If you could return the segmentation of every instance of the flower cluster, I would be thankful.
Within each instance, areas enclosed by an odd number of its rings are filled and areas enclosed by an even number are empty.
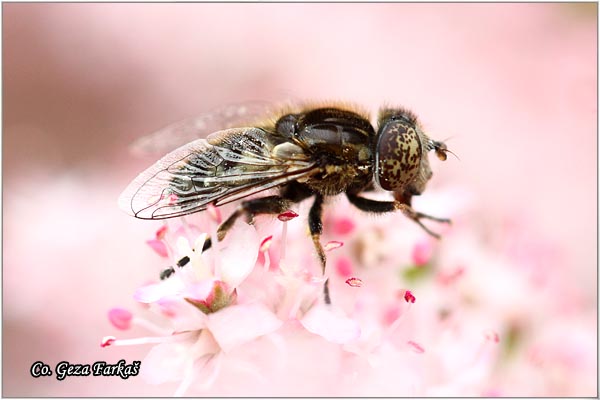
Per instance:
[[[507,383],[517,369],[544,382],[543,364],[552,363],[560,371],[563,359],[549,359],[535,339],[534,315],[538,320],[553,317],[536,315],[536,309],[552,304],[552,286],[540,295],[540,282],[537,261],[530,253],[544,251],[546,243],[528,243],[525,250],[510,240],[516,233],[502,230],[487,236],[466,223],[467,216],[473,216],[467,205],[449,199],[468,198],[465,193],[439,193],[440,203],[423,203],[422,208],[450,212],[455,224],[444,230],[441,242],[433,239],[399,214],[372,218],[356,211],[343,201],[326,210],[322,242],[328,258],[328,269],[323,277],[303,219],[304,211],[283,213],[278,219],[258,218],[256,226],[237,223],[222,243],[212,239],[221,218],[219,210],[213,208],[197,217],[197,226],[183,219],[162,226],[147,243],[170,267],[155,282],[142,286],[133,295],[146,309],[135,313],[119,308],[111,309],[108,316],[114,327],[123,331],[136,324],[144,327],[155,335],[134,340],[105,336],[101,346],[146,344],[153,345],[142,363],[140,375],[151,383],[180,382],[175,394],[227,395],[416,396],[472,396],[552,394],[544,391],[514,392]],[[323,284],[329,279],[333,305],[323,302]],[[589,360],[584,357],[575,364],[585,369]],[[158,314],[161,321],[148,317],[143,314]],[[524,302],[534,302],[535,307],[523,307]]]

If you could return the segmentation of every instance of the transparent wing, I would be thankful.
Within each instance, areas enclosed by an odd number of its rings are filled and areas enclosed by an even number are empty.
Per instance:
[[[185,215],[206,209],[209,204],[220,205],[275,187],[315,172],[317,168],[302,151],[290,152],[288,147],[296,145],[288,143],[278,143],[263,130],[256,128],[234,128],[215,133],[206,139],[198,139],[171,152],[138,176],[127,188],[119,198],[119,206],[129,214],[142,219],[162,219]],[[288,151],[272,151],[279,144],[286,147]]]
[[[267,102],[253,101],[244,103],[230,105],[212,110],[200,116],[179,121],[155,132],[140,138],[133,142],[130,147],[133,154],[140,155],[161,155],[173,150],[185,144],[206,136],[219,130],[242,126],[248,126],[257,119],[269,114],[272,110],[274,104]]]

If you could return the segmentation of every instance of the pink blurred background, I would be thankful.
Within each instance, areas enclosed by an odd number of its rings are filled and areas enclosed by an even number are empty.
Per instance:
[[[590,334],[597,337],[597,5],[589,4],[3,4],[3,157],[4,161],[3,294],[3,396],[171,396],[176,385],[147,386],[141,379],[99,378],[31,378],[29,368],[37,359],[53,366],[62,359],[76,363],[143,359],[148,348],[100,349],[99,338],[115,332],[105,317],[107,309],[119,305],[135,308],[131,293],[153,273],[160,261],[144,243],[161,224],[134,220],[117,209],[116,198],[134,176],[154,160],[132,158],[127,147],[136,138],[181,119],[194,116],[218,106],[247,100],[328,99],[355,101],[375,111],[383,102],[410,107],[419,115],[432,138],[445,139],[461,159],[435,165],[433,186],[467,188],[482,211],[474,224],[490,230],[515,221],[534,237],[541,236],[561,255],[569,280],[565,285],[577,288],[577,305],[570,312],[586,321]],[[580,392],[566,394],[596,396],[595,364]]]

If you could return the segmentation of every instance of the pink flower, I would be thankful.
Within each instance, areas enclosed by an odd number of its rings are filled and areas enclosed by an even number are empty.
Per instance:
[[[193,382],[198,373],[208,377],[204,384],[209,387],[218,374],[219,367],[226,353],[237,347],[276,330],[283,324],[265,305],[254,302],[236,304],[237,294],[236,289],[252,271],[256,261],[259,243],[251,228],[247,226],[233,231],[213,257],[202,254],[201,250],[206,238],[204,234],[199,236],[192,247],[184,236],[176,237],[176,257],[189,257],[190,261],[167,279],[139,288],[134,295],[135,300],[157,307],[173,326],[172,335],[125,340],[107,337],[102,341],[102,347],[138,344],[156,343],[142,364],[141,373],[150,383],[160,383],[175,380],[182,382],[176,394],[183,394]],[[112,309],[108,316],[117,328],[125,330],[134,319],[128,311],[121,309]],[[146,327],[155,328],[150,323],[146,322]]]
[[[162,315],[164,326],[152,324],[145,318],[115,308],[110,315],[114,327],[144,326],[156,335],[133,339],[105,337],[101,346],[112,347],[145,343],[153,346],[143,363],[141,375],[153,383],[180,381],[176,394],[237,393],[250,386],[258,396],[287,392],[287,385],[298,384],[300,371],[315,373],[290,392],[326,395],[408,395],[412,396],[479,395],[493,391],[507,395],[515,393],[494,376],[520,378],[497,369],[497,364],[518,365],[531,380],[541,367],[550,364],[556,368],[589,370],[590,357],[566,335],[534,344],[526,333],[538,329],[530,322],[548,318],[542,314],[531,314],[532,309],[564,309],[564,298],[537,290],[543,282],[528,265],[538,260],[520,251],[506,252],[507,242],[489,237],[486,243],[459,223],[440,241],[423,240],[423,233],[400,214],[380,218],[356,218],[341,247],[336,240],[337,233],[326,229],[321,244],[336,252],[328,252],[328,268],[323,275],[303,218],[256,220],[255,229],[239,223],[225,241],[202,253],[205,236],[191,237],[180,229],[166,231],[165,240],[172,258],[188,257],[190,261],[165,280],[138,288],[134,297]],[[323,285],[328,280],[333,304],[323,304]],[[351,214],[342,202],[330,218]],[[254,268],[259,252],[265,268]],[[416,296],[412,288],[418,289],[419,305],[415,308]],[[241,383],[240,374],[255,384]],[[567,343],[562,350],[555,343]],[[512,351],[515,358],[503,358]],[[341,385],[327,384],[333,379]],[[421,263],[426,268],[413,268]]]

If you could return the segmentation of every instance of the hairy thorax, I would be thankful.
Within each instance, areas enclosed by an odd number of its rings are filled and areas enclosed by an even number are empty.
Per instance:
[[[372,181],[372,169],[370,165],[366,164],[362,165],[350,164],[330,165],[323,166],[322,171],[310,177],[304,182],[311,190],[327,196],[333,196],[349,190],[349,188],[361,188],[366,186]]]

